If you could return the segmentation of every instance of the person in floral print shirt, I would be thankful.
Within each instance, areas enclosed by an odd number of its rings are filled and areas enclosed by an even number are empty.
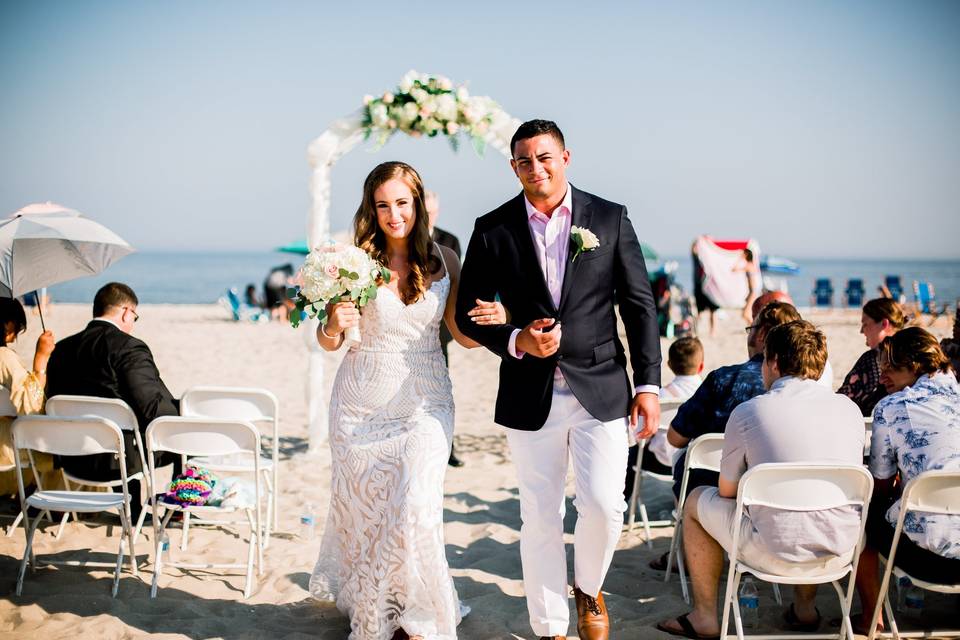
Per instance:
[[[880,579],[878,553],[888,554],[900,510],[899,495],[903,486],[923,472],[937,469],[960,470],[960,388],[946,356],[934,336],[922,328],[910,327],[884,339],[878,347],[878,360],[881,371],[880,380],[888,394],[875,407],[869,467],[875,479],[874,494],[870,507],[867,528],[867,542],[858,566],[857,587],[863,606],[861,629],[868,624],[879,595]],[[916,578],[937,583],[954,583],[960,572],[960,516],[910,512],[906,517],[894,564]]]

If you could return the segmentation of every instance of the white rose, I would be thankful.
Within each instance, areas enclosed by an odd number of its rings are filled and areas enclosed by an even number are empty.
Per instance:
[[[418,87],[410,91],[410,94],[418,104],[423,104],[427,99],[429,95],[427,91]]]
[[[388,105],[392,103],[394,100],[394,95],[390,92],[385,92],[381,98],[382,102]]]
[[[459,126],[456,122],[450,121],[446,125],[446,133],[449,135],[454,135],[459,131]]]
[[[368,94],[363,96],[363,104],[365,105],[369,105],[373,100],[373,96]]]
[[[457,104],[455,98],[450,94],[444,94],[436,98],[436,112],[439,119],[446,121],[452,121],[457,119]]]
[[[452,90],[453,86],[451,80],[441,75],[438,79],[438,85],[441,90],[448,91]]]
[[[582,247],[583,251],[589,251],[595,249],[600,245],[599,240],[595,234],[587,228],[575,226],[571,226],[571,235],[575,236],[579,235],[582,243]]]
[[[416,71],[410,70],[403,76],[400,82],[399,87],[402,93],[409,93],[413,86],[414,82],[418,75]]]
[[[464,87],[459,87],[456,91],[456,96],[458,101],[464,102],[469,99],[469,95],[468,90]]]
[[[379,127],[385,126],[388,120],[388,111],[387,106],[381,103],[375,103],[370,109],[371,120],[374,126]]]

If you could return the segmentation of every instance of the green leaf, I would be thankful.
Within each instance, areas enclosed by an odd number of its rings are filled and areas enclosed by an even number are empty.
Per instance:
[[[340,295],[336,295],[331,298],[328,302],[330,304],[336,304],[342,301],[342,296]]]
[[[322,324],[326,324],[328,317],[325,309],[321,309],[318,314],[317,317],[320,323]]]
[[[289,299],[295,299],[299,293],[299,289],[295,287],[289,287],[291,288],[287,288],[286,293]]]
[[[472,143],[475,150],[478,155],[483,156],[485,151],[486,143],[484,139],[476,136],[472,138]]]
[[[351,279],[354,280],[358,280],[359,278],[359,274],[355,272],[350,272],[346,275]]]
[[[338,275],[340,277],[348,277],[350,273],[349,271],[343,268],[339,268]]]
[[[376,299],[378,292],[379,287],[373,286],[368,289],[367,295],[368,299],[369,300]]]
[[[362,290],[360,287],[354,287],[350,292],[350,296],[354,301],[358,300]]]
[[[381,270],[381,274],[384,281],[384,283],[389,283],[391,279],[391,272],[386,267],[382,267]]]

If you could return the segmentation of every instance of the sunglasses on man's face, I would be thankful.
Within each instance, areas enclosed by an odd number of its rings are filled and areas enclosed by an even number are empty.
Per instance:
[[[128,311],[133,314],[135,323],[139,320],[139,316],[135,310],[129,307],[121,307],[126,311]]]

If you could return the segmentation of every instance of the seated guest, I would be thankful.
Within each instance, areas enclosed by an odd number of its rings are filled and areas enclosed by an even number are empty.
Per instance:
[[[882,383],[889,395],[881,399],[875,407],[869,467],[874,477],[874,495],[870,507],[866,533],[867,541],[858,567],[857,588],[863,608],[862,616],[857,626],[864,634],[879,596],[880,579],[878,553],[888,554],[900,509],[899,493],[909,481],[925,471],[936,469],[960,470],[960,388],[946,357],[934,337],[922,328],[910,327],[884,339],[878,349]],[[956,516],[911,512],[906,517],[894,564],[919,579],[937,583],[955,583],[960,575],[960,516]]]
[[[880,382],[880,373],[877,357],[877,347],[883,339],[894,334],[905,325],[905,318],[900,304],[889,298],[878,298],[869,301],[865,304],[862,311],[860,333],[864,335],[868,350],[864,352],[847,375],[837,392],[850,398],[860,407],[863,416],[870,416],[877,402],[888,393]]]
[[[65,394],[121,399],[129,405],[135,414],[142,435],[153,419],[162,416],[179,415],[178,404],[161,379],[149,347],[142,341],[130,335],[139,316],[137,312],[138,300],[133,290],[123,283],[108,283],[96,293],[93,305],[93,319],[84,330],[59,342],[49,362],[47,388],[49,397]],[[101,481],[119,478],[119,467],[109,453],[87,456],[64,457],[60,460],[64,469],[78,478]],[[124,432],[128,475],[140,471],[142,466],[131,434]],[[138,481],[130,481],[130,491],[132,496],[131,515],[136,519],[141,507]]]
[[[690,399],[681,405],[667,432],[667,440],[670,445],[679,449],[685,448],[691,440],[708,433],[724,433],[730,413],[739,405],[764,392],[762,373],[763,351],[766,337],[773,328],[800,319],[800,315],[793,305],[775,300],[763,307],[755,317],[752,325],[747,328],[747,350],[750,359],[744,363],[722,367],[712,371]],[[695,469],[688,474],[687,495],[695,488],[701,486],[718,486],[718,473],[702,469]],[[673,494],[679,500],[686,454],[685,450],[675,459],[673,469]],[[651,568],[657,570],[667,570],[669,551],[648,563]]]
[[[45,402],[44,392],[47,364],[54,347],[54,336],[47,330],[38,337],[31,370],[26,369],[17,354],[9,347],[27,327],[26,313],[18,299],[0,298],[0,378],[0,393],[5,395],[0,401],[0,467],[15,465],[12,431],[13,419],[18,416],[41,413]],[[0,472],[0,495],[17,494],[16,469]],[[42,471],[51,471],[53,467],[52,459],[48,455],[36,453],[33,458]],[[41,481],[46,489],[54,488],[50,482],[57,473],[48,480],[45,474],[41,476]]]
[[[774,327],[767,335],[761,373],[767,392],[735,407],[726,426],[718,487],[700,487],[690,495],[684,506],[683,545],[693,593],[693,611],[678,618],[661,622],[658,628],[669,633],[691,637],[709,637],[718,635],[717,598],[723,563],[723,551],[732,552],[734,531],[739,531],[739,558],[757,569],[783,575],[794,575],[806,568],[838,568],[850,561],[860,535],[860,511],[854,504],[823,511],[792,511],[756,505],[748,507],[741,521],[734,521],[739,480],[748,470],[760,464],[810,462],[850,465],[861,465],[864,435],[862,418],[855,403],[817,383],[827,358],[826,338],[811,323],[800,320]],[[814,605],[816,585],[796,585],[794,602],[784,615],[788,626],[797,630],[814,630],[819,624],[819,614]]]
[[[686,337],[675,340],[669,348],[667,365],[675,375],[674,379],[660,390],[660,399],[683,399],[690,398],[702,383],[701,373],[704,367],[704,353],[702,343],[696,337]],[[655,473],[664,474],[671,473],[674,458],[679,450],[668,443],[666,437],[667,429],[662,427],[653,435],[644,452],[641,468]]]
[[[740,404],[764,392],[761,368],[766,337],[774,327],[800,319],[800,315],[792,305],[782,302],[771,302],[761,310],[747,332],[747,351],[750,359],[743,363],[719,368],[711,372],[692,397],[680,407],[668,430],[668,441],[673,447],[684,448],[691,440],[708,433],[723,433],[731,412]],[[696,470],[689,475],[688,492],[699,485],[717,486],[717,476],[715,472]],[[674,463],[674,495],[679,498],[685,453],[681,455]]]

